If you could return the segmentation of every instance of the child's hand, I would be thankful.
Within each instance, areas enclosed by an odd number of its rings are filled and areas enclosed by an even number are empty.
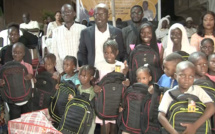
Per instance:
[[[59,88],[59,84],[56,84],[55,89],[58,90]]]
[[[36,83],[37,82],[36,78],[33,78],[33,82]]]
[[[127,79],[121,83],[123,84],[123,85],[127,87],[131,84],[130,83],[129,79]]]
[[[154,93],[154,89],[152,84],[150,87],[149,85],[148,91],[151,95],[152,94]]]
[[[58,80],[59,76],[57,75],[53,75],[52,78],[56,80]]]
[[[0,86],[3,86],[5,83],[4,79],[0,79]]]
[[[28,74],[24,76],[24,79],[26,80],[30,80],[34,77],[33,76],[32,74]]]
[[[68,96],[68,101],[70,101],[73,97],[70,93]]]
[[[122,113],[123,109],[120,105],[119,110],[120,113],[121,111]]]
[[[122,72],[124,75],[127,75],[128,71],[128,67],[126,59],[124,62],[124,68]]]
[[[190,123],[180,123],[181,126],[186,127],[185,131],[181,134],[195,134],[196,133],[196,129],[194,125]]]
[[[96,93],[100,93],[102,90],[100,86],[96,85],[94,87],[94,92]]]

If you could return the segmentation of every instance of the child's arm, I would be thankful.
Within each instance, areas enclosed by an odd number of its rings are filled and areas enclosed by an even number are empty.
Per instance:
[[[192,124],[190,123],[181,123],[182,126],[187,127],[185,131],[184,130],[183,134],[195,134],[197,129],[208,119],[215,113],[215,107],[213,103],[211,102],[209,103],[204,104],[206,105],[206,108],[202,116]]]
[[[162,112],[159,112],[158,115],[158,119],[162,126],[171,134],[179,134],[170,124],[166,117],[166,114]]]
[[[97,93],[101,92],[102,90],[100,86],[96,85],[94,87],[94,92]]]
[[[125,76],[126,76],[128,72],[128,67],[126,59],[124,62],[124,68],[122,72]]]
[[[4,79],[0,79],[0,85],[2,88],[5,83]]]
[[[25,81],[26,80],[29,80],[33,78],[33,74],[28,74],[24,76]]]

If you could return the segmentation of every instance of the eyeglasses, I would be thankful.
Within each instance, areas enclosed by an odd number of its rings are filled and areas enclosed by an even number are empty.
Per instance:
[[[135,15],[141,15],[143,13],[141,12],[133,12],[130,14]]]
[[[62,15],[70,15],[74,12],[71,11],[69,12],[62,12]]]
[[[211,50],[215,49],[214,48],[213,46],[207,46],[209,47],[205,46],[202,46],[200,47],[204,50],[208,50],[206,49]]]
[[[95,12],[94,17],[99,17],[100,16],[101,17],[105,17],[106,15],[106,13],[96,13]]]

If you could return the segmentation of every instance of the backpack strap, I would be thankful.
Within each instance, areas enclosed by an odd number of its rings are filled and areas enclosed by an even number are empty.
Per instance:
[[[171,96],[173,100],[178,101],[177,97],[181,94],[182,94],[180,91],[178,86],[176,86],[172,89],[174,90],[169,91],[169,95]]]
[[[153,120],[153,111],[154,111],[157,98],[160,94],[161,92],[159,88],[159,86],[156,82],[154,85],[153,83],[154,92],[152,96],[151,101],[149,113],[150,113],[149,116],[149,120]]]

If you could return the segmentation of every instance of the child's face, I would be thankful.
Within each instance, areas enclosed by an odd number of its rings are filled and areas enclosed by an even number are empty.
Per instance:
[[[164,60],[163,67],[164,65],[164,73],[169,77],[174,78],[174,74],[176,70],[176,63],[173,61],[168,61]]]
[[[141,34],[140,32],[141,39],[143,43],[150,44],[150,42],[152,38],[152,31],[151,27],[145,27],[141,29]]]
[[[176,29],[171,30],[170,35],[171,41],[172,39],[173,44],[181,44],[182,38],[182,33],[180,29],[178,28],[174,28]]]
[[[175,79],[177,80],[179,87],[182,91],[187,91],[190,86],[193,85],[195,73],[195,70],[192,68],[188,67],[188,68],[181,70],[180,70],[176,73],[175,74]]]
[[[79,79],[82,85],[90,84],[90,82],[93,78],[94,77],[90,75],[89,71],[84,70],[81,72],[79,72]]]
[[[20,62],[22,61],[25,54],[24,48],[20,46],[17,46],[17,45],[13,47],[12,51],[12,55],[14,60]]]
[[[196,61],[194,65],[196,66],[196,75],[201,77],[204,76],[205,76],[205,75],[208,71],[208,63],[206,59],[201,57],[199,57],[197,61]]]
[[[19,32],[16,28],[12,27],[9,29],[8,30],[8,37],[12,45],[13,44],[14,44],[18,42],[19,38],[20,37]]]
[[[74,61],[68,60],[64,60],[63,63],[63,67],[64,71],[66,74],[73,73],[76,67],[73,62]]]
[[[106,47],[104,51],[104,57],[107,63],[111,64],[115,64],[115,60],[118,53],[118,51],[115,53],[113,52],[111,47]]]
[[[209,68],[209,69],[211,72],[215,72],[215,55],[212,55],[209,60],[208,62]]]
[[[149,83],[152,79],[151,75],[146,71],[141,71],[137,73],[137,82],[140,83],[147,85],[149,84]]]
[[[44,60],[44,66],[45,68],[48,72],[53,71],[54,71],[54,66],[55,68],[56,63],[54,63],[50,60],[52,59],[46,58]]]
[[[200,48],[200,51],[206,54],[206,56],[208,56],[213,53],[214,49],[214,47],[212,43],[210,41],[206,40],[205,40]]]

